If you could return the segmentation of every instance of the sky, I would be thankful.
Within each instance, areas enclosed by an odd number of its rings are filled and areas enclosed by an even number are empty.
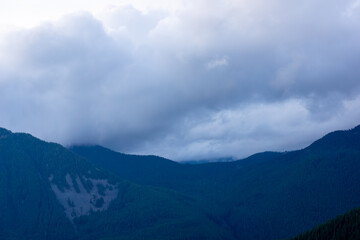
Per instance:
[[[19,0],[8,1],[0,0],[0,126],[16,132],[27,132],[46,141],[58,142],[66,146],[99,144],[126,153],[160,155],[177,161],[225,158],[240,159],[260,151],[287,151],[303,148],[330,131],[355,127],[360,121],[360,0],[306,0],[300,1],[278,0],[176,0],[172,1],[118,0],[69,0],[55,1],[35,0],[31,1]]]

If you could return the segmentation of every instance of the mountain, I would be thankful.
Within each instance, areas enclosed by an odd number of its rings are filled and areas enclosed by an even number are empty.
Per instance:
[[[356,208],[338,217],[318,226],[311,230],[305,233],[300,234],[290,240],[330,240],[328,239],[335,240],[356,240],[360,239],[360,208]]]
[[[0,221],[0,239],[63,239],[67,240],[78,239],[128,240],[135,239],[285,239],[296,235],[349,210],[360,205],[360,126],[350,130],[330,133],[302,150],[281,153],[271,152],[259,153],[239,161],[201,164],[181,164],[157,156],[137,156],[118,153],[99,146],[80,146],[67,149],[58,144],[45,142],[28,134],[16,133],[0,128],[0,210],[2,214]]]
[[[162,186],[164,183],[164,177],[172,176],[173,180],[178,181],[179,175],[179,169],[182,169],[182,165],[176,162],[163,158],[155,156],[141,156],[118,153],[106,148],[99,146],[79,146],[77,147],[72,147],[69,149],[86,158],[95,164],[111,171],[112,171],[122,178],[127,180],[134,181],[139,184],[147,184],[151,183],[151,185]]]
[[[253,155],[246,159],[230,162],[184,165],[153,156],[135,156],[118,153],[99,146],[82,146],[72,147],[71,150],[122,178],[139,184],[170,189],[193,198],[199,203],[199,208],[221,226],[227,225],[235,239],[275,239],[288,238],[313,227],[325,221],[360,205],[360,134],[360,126],[347,131],[336,131],[325,136],[304,149],[296,151],[280,153],[268,152]],[[151,164],[156,158],[156,164]]]
[[[123,180],[108,171],[98,168],[91,162],[58,144],[44,142],[28,134],[16,133],[0,128],[0,210],[2,214],[0,221],[0,239],[47,239],[51,240],[62,239],[227,239],[233,239],[232,235],[223,227],[213,221],[198,206],[196,200],[189,196],[171,190],[139,185]]]

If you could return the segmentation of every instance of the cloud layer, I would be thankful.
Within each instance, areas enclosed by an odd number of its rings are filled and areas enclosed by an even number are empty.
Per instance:
[[[296,3],[283,0],[231,1],[198,1],[178,1],[178,9],[166,9],[156,8],[143,12],[131,6],[112,7],[95,16],[88,12],[79,12],[65,16],[57,22],[48,22],[31,29],[10,31],[0,37],[0,125],[15,131],[25,131],[47,140],[60,142],[66,145],[77,144],[100,144],[125,152],[160,155],[177,160],[229,157],[240,158],[258,151],[271,150],[289,150],[305,146],[328,131],[352,127],[360,123],[360,35],[360,1],[313,1],[307,0]]]

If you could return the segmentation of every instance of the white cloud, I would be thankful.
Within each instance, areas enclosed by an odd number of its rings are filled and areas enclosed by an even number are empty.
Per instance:
[[[86,6],[91,10],[80,12],[81,4],[75,4],[76,12],[54,21],[47,22],[30,29],[16,29],[1,35],[0,43],[0,125],[15,131],[26,131],[42,138],[67,144],[79,144],[86,143],[103,144],[121,151],[163,155],[174,159],[205,158],[228,156],[242,157],[255,151],[292,149],[304,146],[327,131],[358,125],[357,109],[360,92],[359,46],[360,38],[358,18],[356,14],[344,16],[343,12],[347,10],[353,1],[324,1],[316,2],[308,0],[295,3],[283,0],[257,1],[184,1],[176,1],[175,8],[162,1],[155,1],[153,5],[148,2],[136,1],[134,6],[125,5],[100,8],[94,0]]]
[[[217,58],[213,60],[212,60],[206,64],[206,66],[209,70],[214,68],[228,65],[228,61],[226,57],[225,56],[221,58]]]
[[[350,17],[354,16],[354,14],[356,14],[356,11],[359,11],[360,5],[360,0],[353,0],[355,1],[351,2],[347,9],[344,12],[345,16]],[[358,15],[360,13],[358,12],[357,12]]]
[[[189,121],[184,122],[181,129],[177,129],[167,135],[164,141],[158,141],[147,146],[149,148],[144,148],[142,153],[147,153],[154,151],[163,156],[171,157],[182,160],[189,160],[216,158],[220,158],[226,156],[230,156],[236,159],[244,158],[256,152],[269,151],[283,151],[300,149],[307,146],[313,141],[336,129],[347,129],[353,127],[360,115],[357,110],[360,106],[360,96],[355,99],[344,102],[345,107],[336,114],[320,121],[314,121],[311,113],[307,108],[306,103],[296,99],[290,99],[286,101],[266,104],[264,103],[255,103],[245,106],[240,106],[209,113],[201,117],[194,118]],[[167,141],[167,146],[162,144]]]

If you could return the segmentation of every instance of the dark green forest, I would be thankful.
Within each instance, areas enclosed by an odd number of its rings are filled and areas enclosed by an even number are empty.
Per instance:
[[[259,153],[244,159],[231,162],[192,164],[182,164],[156,156],[138,156],[119,153],[100,146],[75,146],[67,149],[58,144],[45,142],[25,133],[13,133],[0,127],[0,206],[2,214],[0,221],[0,239],[106,239],[110,240],[127,239],[286,239],[297,235],[350,210],[360,205],[360,126],[350,130],[330,133],[302,150],[287,152],[269,152]],[[358,209],[299,236],[294,239],[332,239],[319,237],[336,229],[336,239],[347,239],[347,236],[338,234],[357,232],[350,230],[359,224]]]
[[[339,216],[336,218],[318,226],[311,230],[307,232],[301,234],[290,240],[345,240],[343,239],[350,240],[356,240],[360,239],[360,208],[356,208],[351,211]]]

